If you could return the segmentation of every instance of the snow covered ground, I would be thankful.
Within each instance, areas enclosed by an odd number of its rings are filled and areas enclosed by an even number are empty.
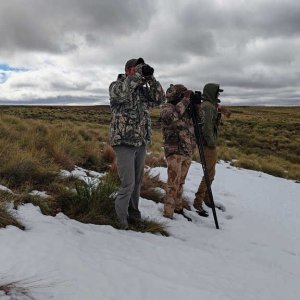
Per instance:
[[[148,217],[167,223],[171,237],[117,230],[109,226],[101,226],[82,224],[59,213],[56,217],[45,216],[40,213],[39,209],[30,204],[20,207],[16,213],[28,230],[22,231],[12,226],[0,230],[0,283],[20,280],[24,286],[29,288],[36,299],[75,300],[129,299],[140,300],[191,300],[197,299],[224,300],[300,300],[300,185],[292,181],[278,178],[258,172],[234,168],[225,163],[219,163],[213,189],[215,201],[227,207],[225,212],[217,211],[220,229],[216,231],[211,211],[209,218],[202,218],[194,212],[187,212],[194,222],[189,222],[180,215],[175,215],[175,220],[167,220],[162,217],[162,204],[156,204],[150,200],[141,199],[141,209],[143,217]],[[184,191],[185,195],[191,202],[202,175],[201,165],[193,163],[189,172]],[[162,180],[166,181],[166,168],[153,168],[152,175],[160,174]],[[0,295],[0,299],[21,299]]]

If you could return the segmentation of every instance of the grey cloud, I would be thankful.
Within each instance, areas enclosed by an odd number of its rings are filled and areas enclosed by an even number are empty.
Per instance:
[[[72,69],[74,73],[84,71],[84,76],[75,76],[75,83],[62,75],[62,81],[58,81],[59,77],[46,76],[37,80],[37,84],[49,89],[47,95],[67,94],[78,95],[108,95],[107,90],[110,82],[116,79],[117,74],[123,71],[125,62],[128,58],[141,56],[155,68],[155,75],[166,89],[170,83],[182,83],[193,89],[201,89],[206,82],[218,82],[227,90],[224,99],[256,103],[273,100],[277,104],[278,98],[297,104],[299,99],[297,92],[300,79],[300,57],[298,51],[300,44],[300,2],[296,0],[277,1],[265,0],[239,1],[229,0],[223,1],[185,0],[156,0],[150,1],[126,0],[57,0],[49,1],[29,0],[25,2],[20,0],[10,0],[0,2],[0,21],[1,57],[17,59],[28,55],[28,59],[33,58],[33,67],[39,51],[47,52],[46,62],[41,63],[41,69],[48,64],[59,67],[57,73]],[[24,77],[18,87],[12,82],[6,81],[3,85],[20,88],[26,87],[26,78]],[[7,90],[7,97],[12,97],[11,92]],[[28,62],[24,57],[22,61]]]
[[[80,83],[72,84],[74,83],[69,83],[58,81],[53,81],[55,82],[51,82],[50,86],[52,90],[67,91],[81,91],[86,90],[89,84],[84,82]]]
[[[113,1],[105,0],[84,0],[86,1],[76,0],[71,1],[65,0],[42,1],[34,0],[27,0],[26,3],[21,0],[12,0],[8,1],[1,1],[0,6],[0,21],[6,26],[1,26],[0,32],[1,46],[3,52],[6,48],[41,51],[59,53],[77,49],[78,35],[85,37],[88,42],[95,40],[109,40],[115,35],[126,34],[133,31],[137,31],[147,27],[149,20],[154,12],[150,1],[145,1],[131,0],[127,1],[117,0]]]
[[[8,100],[0,99],[0,105],[69,105],[73,104],[82,105],[93,105],[108,104],[108,101],[106,96],[93,97],[94,96],[88,97],[79,97],[69,96],[64,96],[52,97],[46,98],[42,98],[23,100]]]

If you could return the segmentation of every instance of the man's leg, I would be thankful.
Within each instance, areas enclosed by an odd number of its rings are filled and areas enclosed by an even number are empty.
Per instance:
[[[181,163],[181,156],[179,155],[171,155],[167,157],[167,167],[168,177],[167,182],[166,195],[164,203],[164,216],[168,218],[172,218],[173,216],[174,211],[175,207],[175,200],[177,196],[177,193],[180,181]]]
[[[217,160],[217,152],[216,148],[213,149],[208,147],[204,147],[204,154],[206,162],[207,169],[208,175],[210,182],[212,182],[214,178],[215,174],[215,168]],[[195,208],[199,210],[203,209],[202,206],[203,200],[204,202],[205,195],[207,191],[207,185],[206,187],[205,177],[203,176],[197,192],[195,195],[194,206]]]
[[[185,182],[186,177],[191,164],[191,159],[192,158],[183,156],[182,155],[180,165],[181,163],[181,168],[179,184],[177,192],[177,196],[175,198],[176,203],[175,204],[175,208],[177,211],[181,211],[183,209],[182,198],[183,190],[183,186]]]
[[[130,220],[131,219],[141,219],[141,214],[138,207],[139,205],[140,190],[143,178],[144,172],[144,167],[146,151],[146,146],[142,146],[137,148],[136,147],[135,158],[135,184],[134,189],[131,195],[128,211]]]
[[[131,195],[134,189],[135,179],[135,156],[136,148],[129,146],[122,145],[120,146],[115,146],[114,149],[116,156],[116,158],[118,173],[121,183],[117,196],[115,200],[115,208],[118,219],[121,224],[125,227],[129,226],[128,225],[127,216],[128,218],[128,208],[130,200]]]

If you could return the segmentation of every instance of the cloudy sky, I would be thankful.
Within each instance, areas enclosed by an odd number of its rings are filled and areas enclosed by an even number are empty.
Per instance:
[[[217,82],[224,88],[223,103],[227,104],[258,105],[300,105],[300,0],[294,0],[118,0],[0,0],[0,104],[109,104],[108,87],[124,69],[125,62],[131,58],[143,57],[147,63],[154,67],[156,77],[166,90],[170,83],[181,83],[193,90],[201,90],[206,82]]]

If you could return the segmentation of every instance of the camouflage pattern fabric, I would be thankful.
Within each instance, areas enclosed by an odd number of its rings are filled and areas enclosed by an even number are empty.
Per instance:
[[[182,210],[183,208],[182,199],[183,187],[191,162],[191,158],[180,155],[173,154],[175,155],[168,156],[167,158],[168,174],[168,178],[166,191],[166,195],[164,203],[164,216],[168,218],[172,218],[173,216],[174,210]]]
[[[129,76],[122,74],[119,75],[117,81],[111,82],[109,89],[111,110],[112,114],[110,126],[110,142],[112,146],[122,145],[137,146],[146,145],[151,142],[151,122],[148,108],[159,105],[165,101],[164,91],[160,83],[152,76],[146,79],[138,72],[142,71],[137,67],[137,71],[135,75]]]
[[[171,85],[172,90],[168,89],[166,93],[166,96],[168,103],[162,104],[160,112],[160,118],[162,125],[163,140],[165,155],[167,157],[174,154],[186,156],[191,157],[195,148],[194,131],[193,123],[188,109],[189,105],[189,99],[183,97],[182,93],[178,95],[175,90],[173,85]],[[187,89],[181,85],[177,85],[182,92]]]

